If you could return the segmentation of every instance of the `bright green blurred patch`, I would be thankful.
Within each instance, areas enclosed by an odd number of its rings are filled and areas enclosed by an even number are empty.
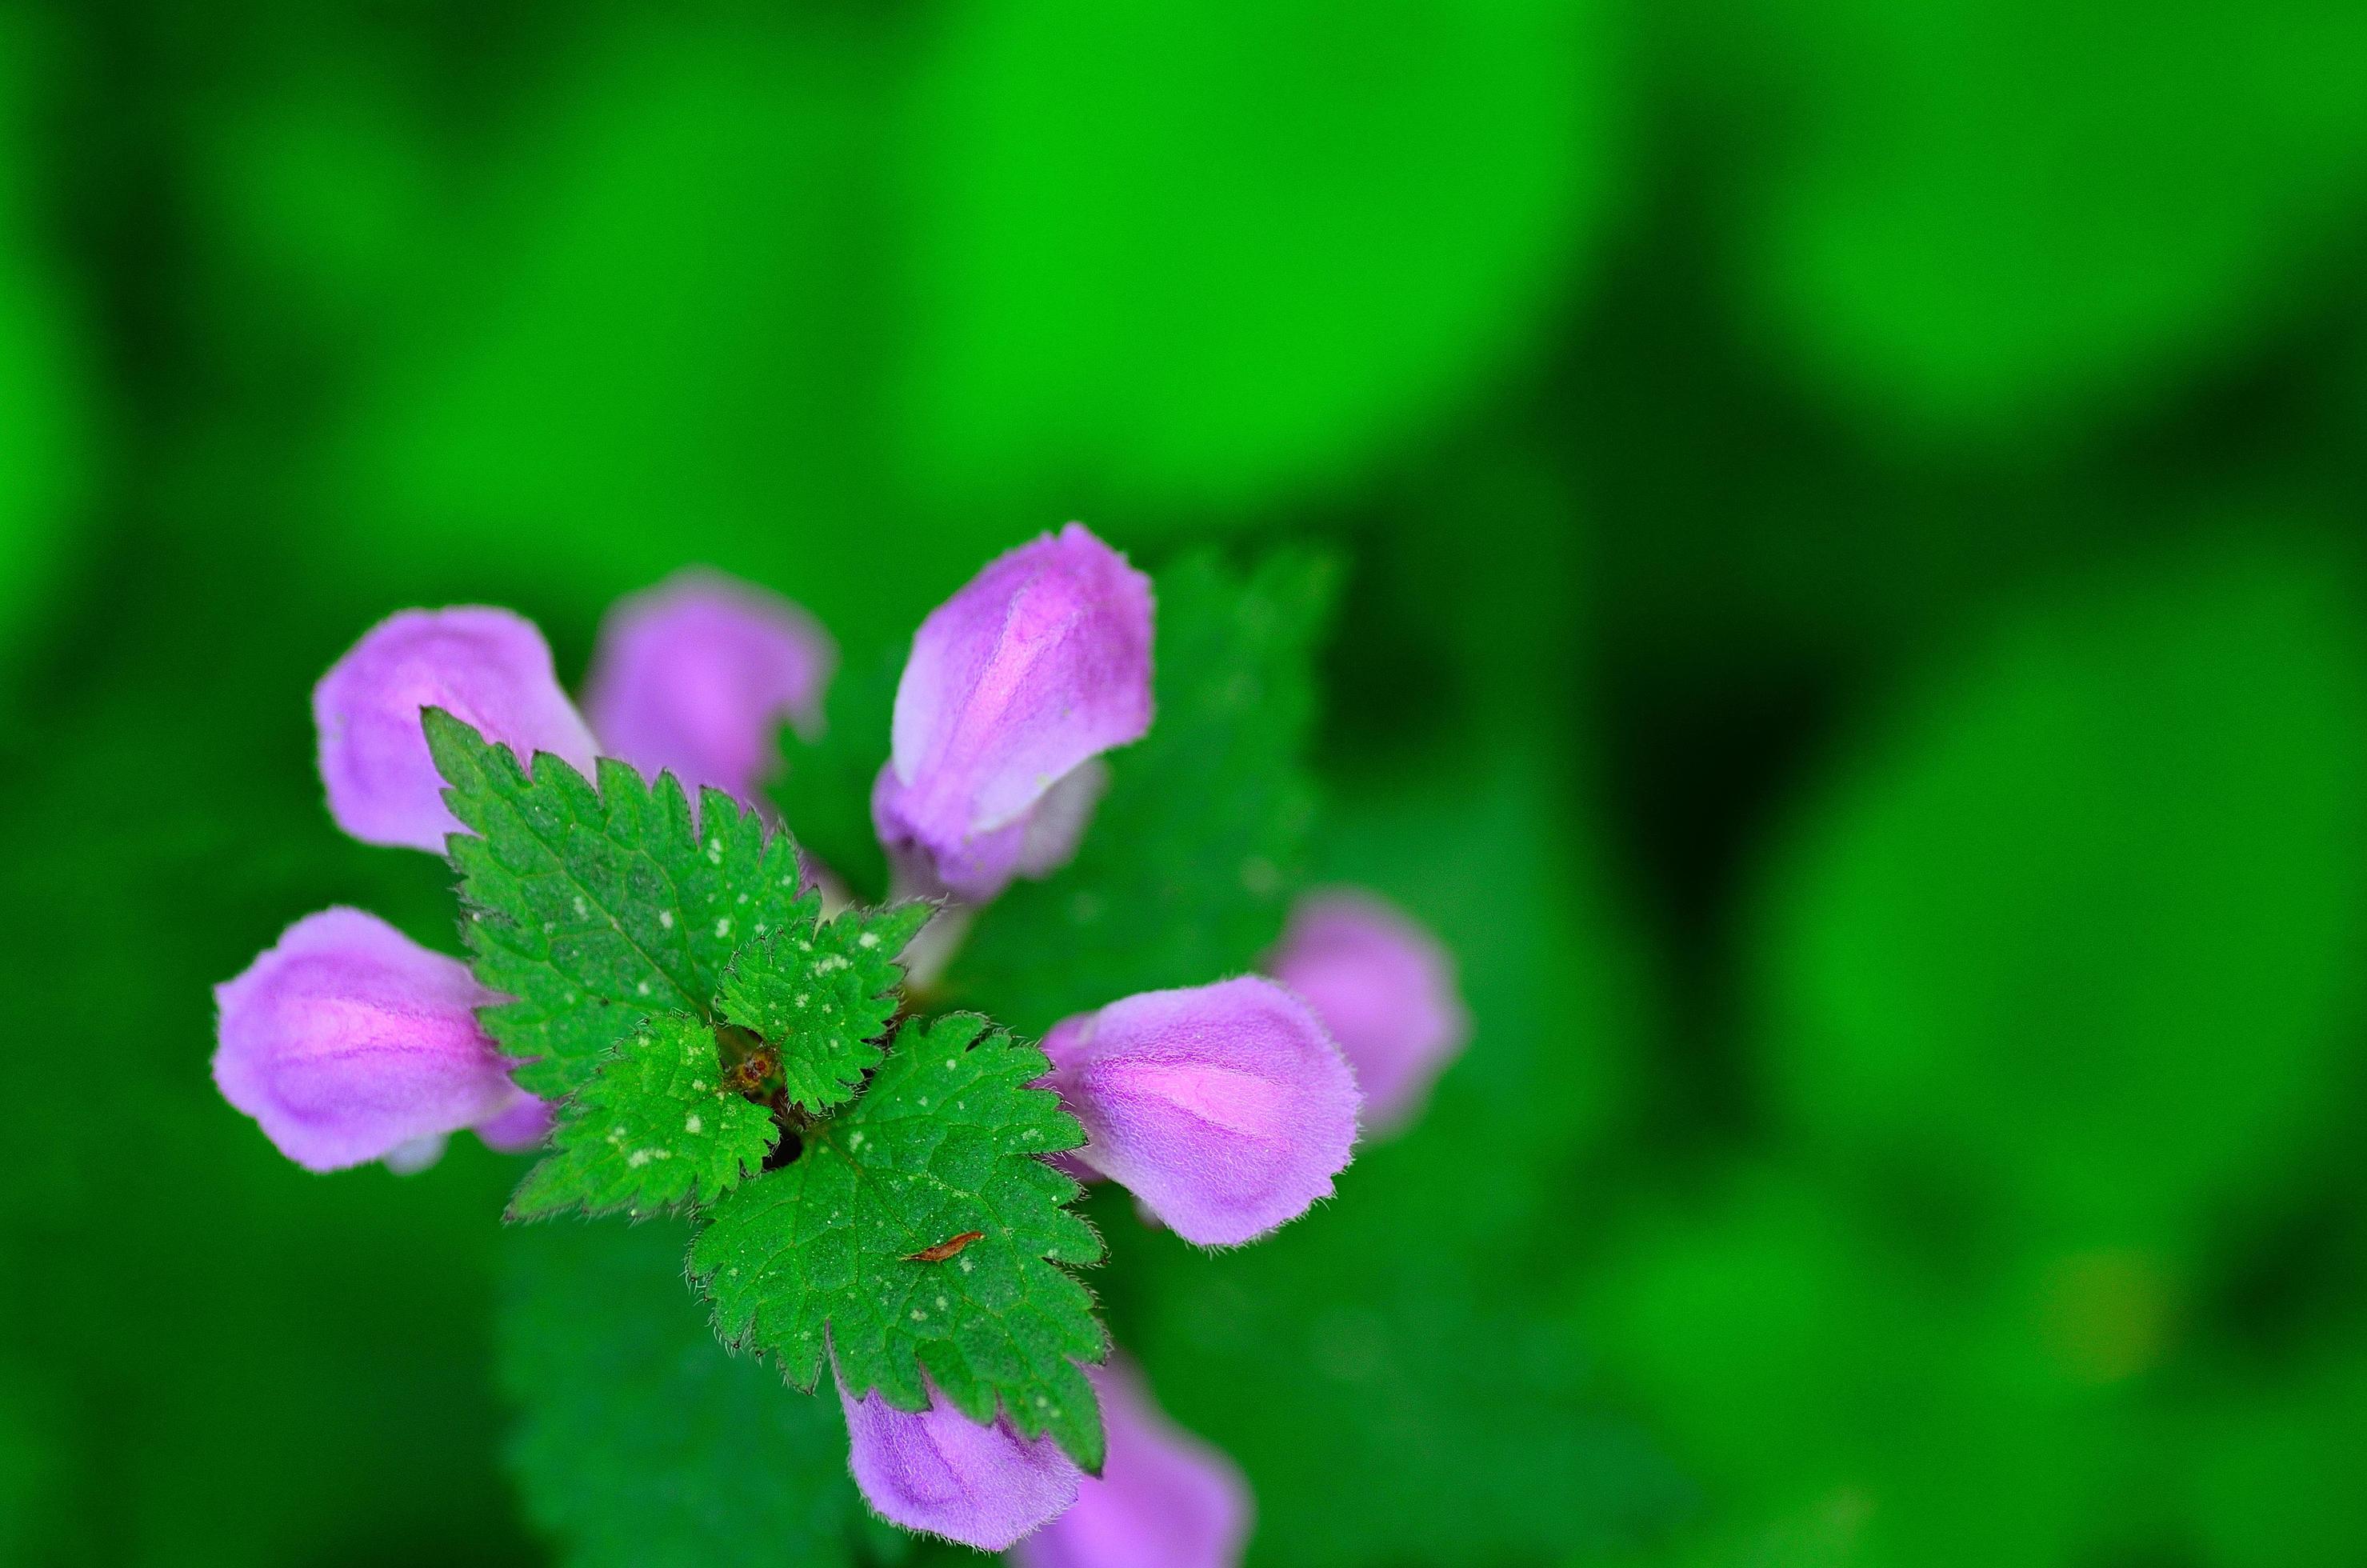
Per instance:
[[[2367,904],[2367,653],[2349,573],[2328,556],[2232,546],[2139,575],[2069,587],[2014,616],[1957,667],[1922,688],[1907,718],[1845,776],[1777,866],[1765,926],[1762,1062],[1785,1121],[1884,1187],[1898,1177],[1968,1199],[2010,1225],[2080,1247],[2130,1245],[2184,1256],[2229,1199],[2305,1159],[2360,1025],[2362,904]]]
[[[1697,45],[1739,76],[1752,114],[1735,130],[1747,164],[1745,286],[1812,375],[1871,418],[1917,434],[1989,440],[2090,424],[2156,401],[2199,368],[2226,358],[2336,279],[2329,248],[2367,191],[2367,9],[2316,0],[2188,0],[2141,9],[2106,0],[1722,0],[1699,17]]]
[[[1056,517],[1018,520],[976,509],[924,520],[901,500],[880,426],[885,256],[878,168],[901,28],[888,19],[821,15],[613,20],[584,28],[542,79],[479,121],[440,127],[393,94],[294,92],[224,143],[219,179],[235,202],[227,288],[265,281],[308,308],[297,320],[333,368],[321,504],[342,520],[316,544],[333,571],[368,575],[393,598],[539,593],[589,607],[696,560],[786,588],[838,626],[881,611],[910,619],[984,555]]]
[[[1105,6],[1070,0],[964,0],[953,6],[922,70],[907,211],[912,232],[910,365],[902,448],[945,495],[1016,485],[1078,488],[1127,508],[1246,507],[1297,496],[1386,455],[1514,366],[1534,360],[1534,327],[1561,297],[1601,232],[1623,86],[1610,23],[1599,0],[1502,0],[1477,6],[1430,0],[1234,0]]]
[[[436,280],[364,404],[356,434],[355,496],[403,529],[401,548],[527,564],[610,592],[647,583],[693,557],[774,583],[827,582],[845,555],[831,545],[877,512],[881,485],[866,472],[864,319],[872,269],[861,190],[864,114],[875,101],[877,72],[863,34],[825,25],[634,28],[597,41],[586,64],[561,74],[499,158],[470,216],[447,233]]]
[[[67,539],[87,491],[91,436],[79,334],[56,273],[52,242],[43,229],[46,138],[38,117],[38,87],[52,67],[44,51],[28,46],[29,28],[14,17],[0,26],[0,674],[17,654],[28,619],[34,616],[67,559]]]

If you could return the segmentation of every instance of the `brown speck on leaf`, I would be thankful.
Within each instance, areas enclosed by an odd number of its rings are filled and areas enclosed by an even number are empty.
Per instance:
[[[960,1233],[907,1256],[905,1260],[930,1263],[941,1262],[951,1258],[975,1242],[983,1238],[984,1232],[972,1231]]]

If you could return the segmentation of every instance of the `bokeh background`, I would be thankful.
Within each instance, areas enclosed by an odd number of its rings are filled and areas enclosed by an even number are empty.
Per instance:
[[[573,673],[610,598],[697,560],[776,585],[875,657],[992,551],[1072,517],[1153,562],[1196,540],[1328,540],[1350,563],[1319,758],[1332,808],[1321,861],[1418,909],[1458,950],[1480,1032],[1414,1132],[1362,1156],[1335,1203],[1262,1247],[1210,1260],[1113,1223],[1112,1315],[1177,1415],[1240,1457],[1261,1498],[1257,1561],[1288,1564],[1999,1564],[2208,1568],[2367,1562],[2367,8],[2321,0],[822,0],[676,5],[86,0],[0,13],[0,1560],[25,1563],[350,1565],[542,1562],[504,1476],[491,1326],[510,1164],[470,1144],[423,1176],[297,1172],[210,1088],[210,987],[309,909],[360,903],[451,946],[442,866],[339,837],[311,773],[308,686],[366,624],[403,604],[496,600],[538,619]]]

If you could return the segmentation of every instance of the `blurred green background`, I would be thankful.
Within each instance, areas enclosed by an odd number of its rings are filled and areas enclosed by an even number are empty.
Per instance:
[[[991,552],[1072,517],[1153,562],[1198,540],[1335,541],[1351,560],[1319,761],[1332,807],[1322,865],[1416,908],[1458,949],[1479,1035],[1412,1133],[1363,1154],[1333,1203],[1260,1248],[1204,1258],[1109,1211],[1111,1316],[1177,1415],[1240,1457],[1260,1496],[1256,1561],[1284,1564],[2021,1564],[2175,1568],[2367,1562],[2367,8],[2319,0],[1130,0],[619,5],[87,0],[0,14],[0,935],[13,1023],[0,1069],[0,1562],[340,1565],[541,1562],[504,1477],[491,1326],[511,1164],[470,1144],[425,1176],[301,1174],[212,1091],[210,990],[303,912],[354,902],[452,946],[445,868],[342,839],[320,804],[305,693],[360,629],[403,604],[498,600],[536,617],[575,673],[606,601],[694,560],[769,583],[813,608],[864,668]]]

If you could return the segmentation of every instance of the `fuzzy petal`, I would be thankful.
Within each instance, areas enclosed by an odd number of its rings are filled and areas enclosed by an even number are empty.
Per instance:
[[[473,1009],[493,998],[460,961],[421,948],[380,919],[352,908],[331,908],[299,922],[242,974],[216,987],[220,1041],[212,1062],[215,1080],[229,1103],[255,1119],[283,1153],[308,1168],[325,1172],[383,1158],[404,1145],[486,1122],[513,1108],[521,1096],[510,1081],[507,1062],[478,1028]]]
[[[998,893],[1026,858],[1027,819],[1049,790],[1092,757],[1140,738],[1151,722],[1152,600],[1150,581],[1081,525],[1071,524],[1057,536],[1045,536],[999,557],[923,623],[899,687],[892,728],[892,756],[874,794],[875,824],[891,851],[923,863],[943,887],[979,902]]]
[[[432,759],[420,719],[424,707],[442,707],[527,760],[537,751],[550,752],[588,772],[596,752],[592,734],[557,682],[548,647],[533,624],[504,609],[467,607],[400,612],[372,629],[318,682],[313,694],[321,769],[332,814],[345,831],[367,843],[412,846],[441,854],[447,835],[462,829],[442,802],[443,783]]]
[[[394,1175],[403,1176],[420,1174],[440,1163],[448,1147],[449,1134],[436,1133],[406,1140],[387,1152],[381,1158],[381,1163]]]
[[[1098,1393],[1108,1443],[1103,1475],[1082,1479],[1076,1505],[1014,1549],[1016,1568],[1228,1568],[1240,1562],[1252,1519],[1251,1495],[1238,1468],[1222,1452],[1177,1426],[1157,1407],[1137,1369],[1116,1362],[1087,1369]]]
[[[1047,1081],[1088,1133],[1073,1158],[1127,1187],[1184,1238],[1205,1246],[1242,1244],[1297,1216],[1332,1190],[1331,1177],[1346,1165],[1354,1142],[1359,1098],[1353,1072],[1312,1011],[1281,986],[1261,977],[1245,977],[1202,987],[1142,994],[1056,1026],[1042,1044],[1054,1067]]]
[[[1021,876],[1041,880],[1072,861],[1109,782],[1110,771],[1105,760],[1096,757],[1088,759],[1055,783],[1028,812],[1015,867]]]
[[[1366,1128],[1394,1131],[1417,1115],[1437,1074],[1462,1051],[1470,1035],[1470,1018],[1457,989],[1452,959],[1435,938],[1384,900],[1357,889],[1318,892],[1301,899],[1266,970],[1312,1007],[1348,1057],[1365,1097]]]
[[[780,768],[776,730],[787,720],[808,731],[819,724],[821,696],[837,661],[834,644],[810,614],[784,598],[719,574],[693,569],[615,604],[605,619],[585,687],[584,708],[604,750],[651,776],[671,770],[695,801],[699,787],[714,787],[745,802],[759,803],[762,785]]]
[[[990,1425],[976,1424],[950,1405],[935,1403],[920,1414],[894,1409],[876,1391],[856,1402],[839,1386],[849,1433],[851,1471],[868,1503],[881,1517],[905,1528],[934,1534],[983,1551],[1003,1551],[1074,1504],[1082,1473],[1049,1436],[1025,1440],[1001,1418]]]
[[[548,1102],[518,1090],[512,1103],[493,1116],[472,1125],[472,1130],[484,1144],[501,1153],[525,1153],[539,1147],[549,1135],[554,1119],[554,1108]]]

